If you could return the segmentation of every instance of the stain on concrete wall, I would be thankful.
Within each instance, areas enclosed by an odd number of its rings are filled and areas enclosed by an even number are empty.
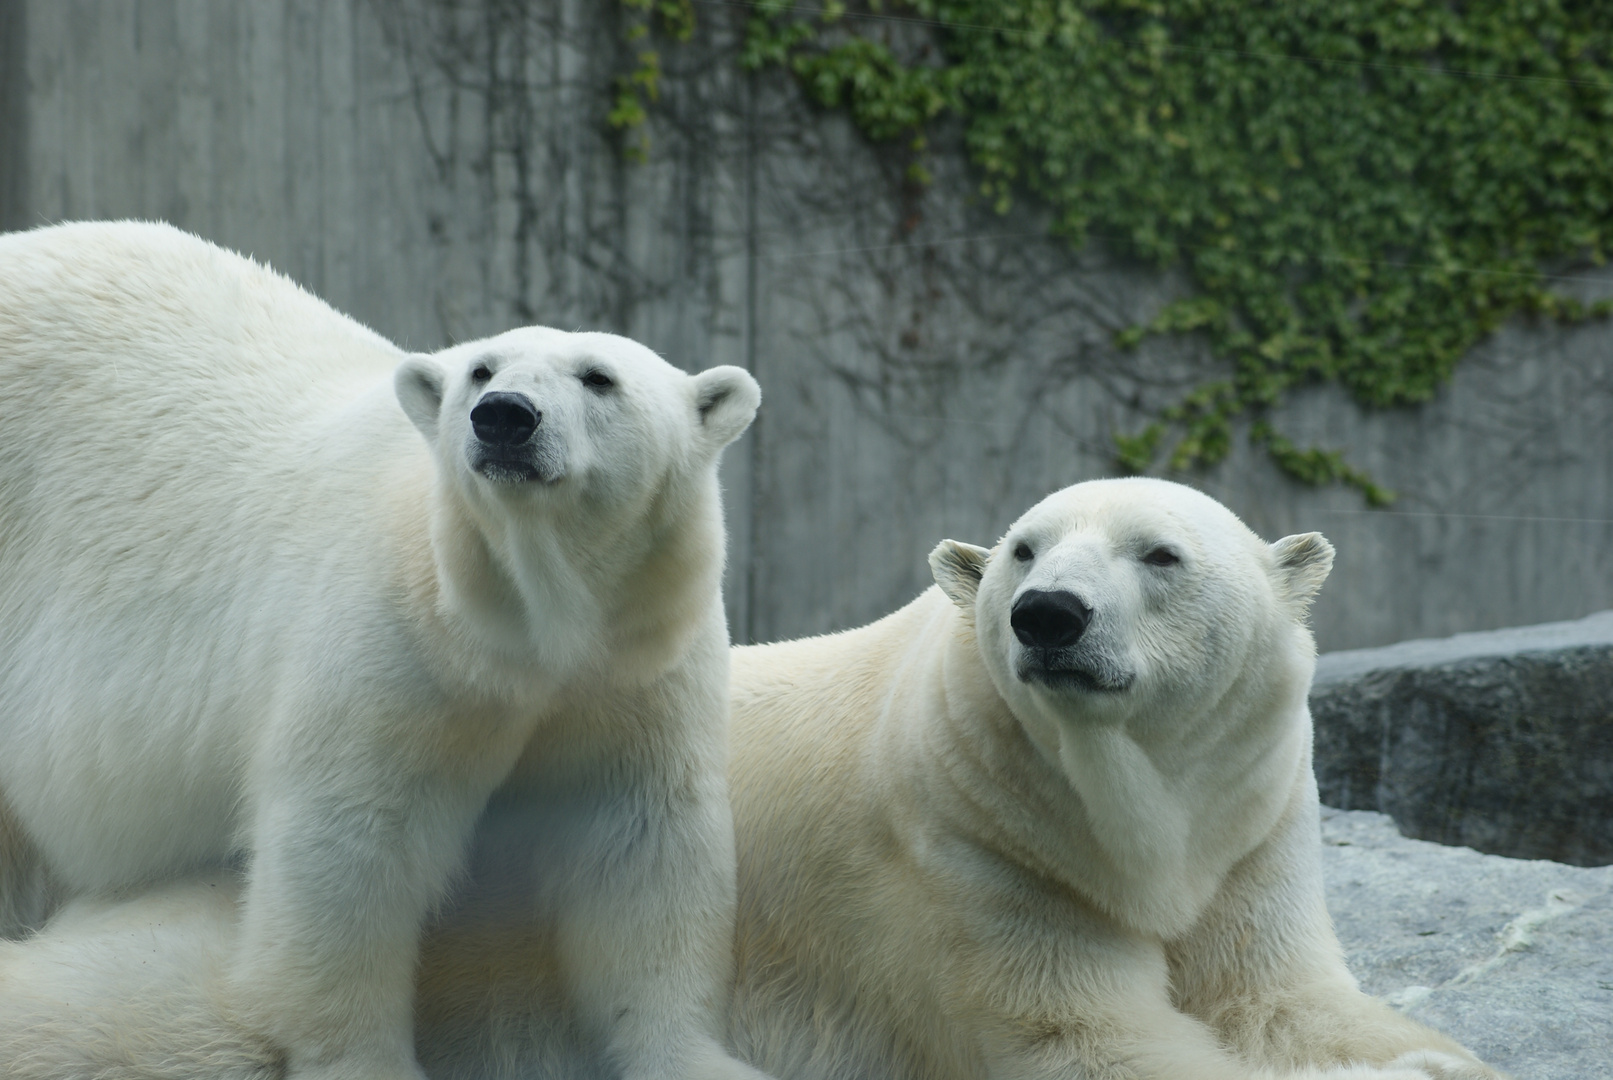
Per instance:
[[[26,155],[28,143],[27,123],[29,118],[26,55],[27,32],[25,0],[0,0],[0,231],[25,227],[27,223],[28,195],[26,184],[28,172]]]

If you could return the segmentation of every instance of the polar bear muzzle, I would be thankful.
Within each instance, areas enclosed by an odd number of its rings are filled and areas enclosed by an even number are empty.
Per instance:
[[[1016,637],[1025,647],[1045,650],[1060,649],[1075,644],[1085,631],[1092,615],[1092,608],[1070,591],[1051,591],[1032,589],[1024,592],[1014,602],[1011,612],[1011,626]]]
[[[1135,681],[1135,674],[1105,654],[1094,650],[1026,648],[1022,650],[1016,669],[1017,676],[1022,682],[1039,684],[1057,691],[1084,691],[1107,694],[1118,694],[1130,689]]]
[[[527,442],[541,421],[542,415],[523,394],[509,392],[492,392],[484,395],[469,415],[476,436],[484,445],[501,448],[517,447]]]
[[[1015,673],[1022,682],[1042,684],[1050,689],[1116,693],[1129,689],[1136,677],[1085,634],[1094,617],[1094,609],[1077,594],[1067,590],[1027,589],[1016,598],[1011,608],[1009,624],[1021,648]]]
[[[469,413],[473,436],[470,454],[472,469],[494,482],[517,483],[536,481],[555,483],[565,476],[565,456],[542,425],[543,414],[525,394],[506,391],[490,391],[482,396]]]

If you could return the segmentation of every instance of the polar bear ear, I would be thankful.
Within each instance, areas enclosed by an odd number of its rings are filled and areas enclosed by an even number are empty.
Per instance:
[[[759,386],[753,377],[743,369],[732,366],[718,366],[706,370],[692,377],[694,405],[704,443],[715,453],[739,437],[752,423],[760,402],[761,394]]]
[[[1320,533],[1313,532],[1285,537],[1270,545],[1275,562],[1279,586],[1286,594],[1286,599],[1303,611],[1318,592],[1331,570],[1335,552],[1333,547]]]
[[[972,608],[989,554],[988,549],[948,539],[940,542],[929,555],[929,562],[935,582],[956,605],[967,610]]]
[[[405,359],[396,369],[394,375],[395,394],[404,412],[429,443],[435,441],[443,397],[445,377],[444,372],[430,356],[416,355]]]

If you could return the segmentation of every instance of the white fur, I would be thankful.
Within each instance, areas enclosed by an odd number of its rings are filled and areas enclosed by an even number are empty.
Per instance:
[[[947,541],[932,558],[939,587],[874,625],[831,637],[735,651],[733,788],[741,864],[733,1038],[746,1058],[788,1080],[955,1080],[1002,1076],[1097,1080],[1497,1080],[1458,1045],[1363,996],[1344,967],[1324,909],[1305,695],[1314,651],[1302,615],[1330,565],[1332,549],[1314,533],[1264,545],[1211,499],[1172,484],[1138,480],[1078,485],[1034,507],[993,551]],[[538,867],[577,865],[565,855],[589,829],[633,816],[631,807],[578,804],[564,786],[513,788],[495,800],[479,829],[472,887],[425,939],[419,998],[421,1059],[433,1077],[502,1080],[614,1075],[564,990],[565,935],[528,919],[510,852],[537,846]],[[163,1030],[158,1045],[241,1055],[203,1023],[181,1039],[163,1019],[205,1013],[205,977],[232,937],[231,915],[204,880],[61,922],[37,941],[0,949],[0,988],[16,987],[21,969],[72,989],[74,1010],[0,991],[0,1056],[57,1055],[85,1032]],[[1020,682],[1005,613],[1025,587],[1078,589],[1093,602],[1090,661],[1133,676],[1125,693],[1057,692]],[[180,958],[150,979],[129,931],[174,923],[186,928],[164,956]],[[540,905],[560,904],[579,874],[541,874]],[[1163,542],[1181,558],[1168,568],[1138,561]],[[602,949],[612,932],[608,910],[596,923]],[[131,1016],[128,997],[164,1003]],[[1029,563],[1011,557],[1022,539],[1036,549]],[[256,1075],[233,1066],[217,1075],[243,1080]],[[27,1077],[89,1077],[64,1069]]]
[[[875,625],[833,636],[735,651],[734,732],[733,794],[740,854],[740,907],[734,1035],[741,1057],[789,1079],[953,1080],[984,1077],[1165,1080],[1495,1078],[1460,1047],[1362,995],[1343,965],[1322,899],[1307,693],[1315,657],[1303,610],[1331,567],[1332,548],[1314,533],[1265,545],[1215,501],[1180,485],[1137,479],[1077,484],[1033,507],[992,550],[946,541],[931,556],[938,587]],[[1091,621],[1067,659],[1079,682],[1026,681],[1030,655],[1009,626],[1013,602],[1029,590],[1074,593],[1091,608]]]
[[[1,953],[7,994],[24,979],[33,1001],[0,1004],[0,1062],[11,1076],[265,1076],[283,1065],[295,1079],[420,1076],[412,1054],[411,1001],[421,921],[441,898],[489,793],[501,783],[540,799],[568,799],[564,865],[542,865],[512,840],[504,855],[521,870],[505,874],[513,926],[544,909],[555,934],[578,1024],[627,1076],[706,1076],[715,1060],[733,902],[732,838],[722,768],[726,637],[718,593],[723,549],[716,471],[718,452],[749,425],[759,396],[749,375],[731,367],[689,377],[622,337],[532,328],[409,357],[265,268],[167,227],[134,223],[66,225],[0,238],[0,933],[34,928],[62,897],[105,897],[114,889],[216,866],[227,876],[175,887],[148,902],[168,917],[156,962],[101,1008],[52,1022],[102,1033],[105,1038],[18,1041],[42,1001],[74,989],[74,1008],[95,1000],[97,955],[120,955],[117,933],[138,923],[138,912],[80,901],[37,940]],[[522,393],[542,413],[531,444],[534,466],[514,479],[478,462],[469,412],[484,391]],[[212,899],[246,865],[238,926],[234,906]],[[44,976],[50,956],[68,957],[61,987]],[[197,932],[178,933],[178,912],[194,912]]]

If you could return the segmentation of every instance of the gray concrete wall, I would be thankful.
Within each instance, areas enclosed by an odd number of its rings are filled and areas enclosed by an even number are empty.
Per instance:
[[[0,231],[18,228],[25,222],[28,198],[26,188],[27,121],[29,116],[26,53],[27,32],[24,0],[0,0]]]
[[[270,261],[330,301],[411,347],[426,348],[529,321],[627,332],[688,368],[734,362],[753,369],[767,394],[759,424],[726,461],[732,545],[729,597],[736,637],[762,640],[855,625],[901,604],[927,583],[924,555],[942,535],[986,543],[1048,490],[1112,471],[1111,436],[1218,366],[1196,340],[1155,341],[1133,355],[1116,351],[1111,334],[1179,295],[1184,284],[1094,248],[1077,253],[1046,237],[1034,205],[1001,217],[978,204],[967,166],[943,147],[928,191],[903,184],[901,159],[864,143],[842,118],[813,110],[782,74],[743,75],[733,60],[740,11],[702,5],[696,40],[662,50],[668,73],[652,124],[651,161],[628,166],[604,122],[614,77],[631,62],[610,0],[267,0],[228,5],[199,0],[0,0],[0,221],[10,227],[67,218],[157,216]],[[1244,448],[1218,469],[1184,478],[1226,501],[1264,535],[1320,528],[1338,545],[1340,561],[1314,615],[1324,650],[1575,617],[1613,604],[1613,329],[1515,323],[1480,347],[1438,401],[1422,409],[1365,414],[1323,390],[1302,394],[1278,419],[1290,434],[1341,447],[1404,496],[1391,512],[1367,512],[1351,492],[1306,490]],[[1562,286],[1587,296],[1613,295],[1613,276],[1584,274]]]

